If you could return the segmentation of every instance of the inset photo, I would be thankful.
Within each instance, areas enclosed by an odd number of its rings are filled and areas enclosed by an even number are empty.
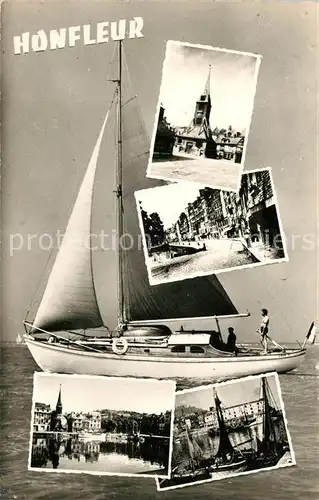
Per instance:
[[[243,378],[224,383],[176,392],[171,478],[162,480],[157,479],[157,490],[165,490],[216,480],[224,479],[243,474],[295,465],[295,458],[288,427],[277,373]]]
[[[147,173],[148,177],[174,182],[183,181],[197,182],[209,187],[235,191],[239,190],[240,178],[244,165],[248,136],[251,122],[261,55],[174,41],[168,41],[162,72],[162,78],[151,146],[150,158]]]
[[[239,193],[217,190],[191,183],[177,183],[135,192],[142,234],[144,235],[144,250],[150,283],[154,285],[244,268],[287,261],[286,245],[282,228],[270,169],[267,168],[243,174]]]
[[[175,383],[170,381],[99,377],[79,375],[60,375],[35,372],[34,381],[31,432],[28,470],[85,473],[101,475],[144,476],[169,477],[171,452],[173,415],[175,402]]]

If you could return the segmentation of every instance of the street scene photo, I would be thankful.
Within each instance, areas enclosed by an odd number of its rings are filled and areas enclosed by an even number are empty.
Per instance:
[[[217,190],[188,183],[178,183],[135,192],[141,227],[144,236],[144,248],[150,283],[154,285],[251,266],[263,265],[287,260],[284,241],[270,169],[263,169],[242,175],[241,186],[238,194],[228,191]]]
[[[278,377],[277,373],[243,378],[225,383],[176,392],[176,401],[174,423],[171,479],[157,479],[157,490],[162,490],[185,486],[196,483],[223,479],[260,470],[295,465],[295,458],[287,425]]]
[[[42,373],[35,373],[34,382],[32,416],[29,458],[29,470],[71,472],[82,472],[101,475],[150,476],[169,477],[173,412],[175,401],[175,383],[170,381],[142,380],[75,375],[61,375]]]
[[[257,55],[229,50],[172,41],[168,41],[162,73],[162,79],[152,141],[150,159],[147,172],[149,177],[173,181],[188,181],[197,182],[209,187],[238,191],[242,171],[251,119],[261,57]]]

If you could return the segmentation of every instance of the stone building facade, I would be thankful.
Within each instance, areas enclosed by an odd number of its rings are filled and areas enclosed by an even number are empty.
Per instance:
[[[259,242],[266,246],[275,246],[278,252],[278,257],[283,252],[277,211],[270,173],[267,169],[243,175],[239,193],[204,188],[199,190],[199,195],[194,201],[188,204],[175,223],[168,232],[170,241],[193,241],[197,239],[214,238],[243,238],[249,247],[254,243]]]
[[[51,406],[43,403],[37,402],[35,404],[33,418],[33,430],[36,432],[45,432],[50,431],[51,413]]]

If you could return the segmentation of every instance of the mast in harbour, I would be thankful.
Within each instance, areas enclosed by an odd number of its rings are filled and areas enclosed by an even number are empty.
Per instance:
[[[119,40],[119,64],[118,69],[117,104],[118,108],[117,127],[117,164],[116,179],[117,185],[116,189],[117,203],[117,242],[118,264],[118,327],[125,323],[124,301],[123,278],[123,263],[122,246],[123,224],[123,212],[122,189],[122,40]]]

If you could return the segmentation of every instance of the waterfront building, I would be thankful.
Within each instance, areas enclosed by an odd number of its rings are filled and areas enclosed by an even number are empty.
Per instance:
[[[264,408],[263,400],[256,400],[240,405],[230,407],[223,409],[223,414],[225,423],[230,425],[244,423],[251,418],[255,418],[263,414]],[[216,414],[215,407],[210,407],[210,413],[207,414],[205,421],[210,422],[215,422],[217,418]]]
[[[269,170],[262,170],[248,174],[243,177],[243,183],[242,190],[246,206],[247,218],[251,235],[253,241],[257,241],[261,242],[266,246],[275,246],[279,252],[282,251],[282,242],[280,234],[280,230],[275,201]]]
[[[243,175],[239,193],[206,188],[200,189],[198,197],[187,205],[177,220],[166,233],[169,241],[193,241],[208,238],[239,238],[244,239],[249,247],[254,243],[259,243],[267,247],[275,247],[279,257],[283,254],[279,223],[269,170],[261,170],[261,171]]]
[[[94,411],[91,413],[86,415],[87,424],[87,428],[89,432],[100,432],[101,430],[101,413],[98,411]]]
[[[84,430],[85,426],[84,423],[85,417],[83,413],[79,412],[72,412],[69,417],[72,425],[71,426],[71,432],[78,432]]]
[[[33,431],[38,432],[45,432],[50,431],[51,413],[51,409],[50,405],[44,404],[45,403],[36,402],[34,407],[33,424]]]
[[[83,431],[90,432],[101,432],[101,411],[94,411],[90,413],[73,412],[69,415],[68,419],[71,423],[70,428],[70,432],[79,432]]]

